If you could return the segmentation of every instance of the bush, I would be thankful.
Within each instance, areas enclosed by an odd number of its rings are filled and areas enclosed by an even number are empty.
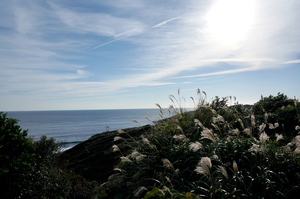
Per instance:
[[[120,163],[115,166],[115,174],[109,177],[107,183],[102,187],[108,191],[108,198],[234,198],[295,198],[300,192],[300,136],[294,137],[290,134],[279,134],[287,131],[281,131],[277,125],[271,125],[260,122],[257,115],[240,105],[228,107],[220,102],[215,111],[214,107],[219,103],[214,102],[210,105],[200,105],[192,114],[184,112],[181,107],[176,116],[155,125],[152,130],[138,139],[134,138],[127,139],[116,137],[112,151],[120,154]],[[276,111],[272,113],[277,117],[282,118],[289,117],[289,110],[285,110],[287,114],[279,115],[284,112]]]
[[[31,155],[32,143],[26,138],[27,134],[27,130],[23,131],[17,124],[17,120],[10,118],[6,118],[7,114],[0,112],[0,180],[0,185],[2,190],[2,194],[4,194],[4,198],[13,198],[20,195],[22,191],[26,188],[26,182],[24,182],[24,178],[31,170],[33,161],[33,157]]]
[[[51,199],[55,198],[86,199],[94,198],[105,194],[99,187],[96,182],[90,182],[68,170],[64,168],[64,165],[58,164],[57,159],[59,155],[60,144],[56,143],[53,138],[48,139],[46,136],[42,136],[40,140],[34,142],[31,138],[27,138],[27,130],[23,131],[17,124],[17,120],[10,118],[6,118],[7,114],[0,112],[0,182],[1,192],[0,197],[8,199],[21,198],[38,198]]]

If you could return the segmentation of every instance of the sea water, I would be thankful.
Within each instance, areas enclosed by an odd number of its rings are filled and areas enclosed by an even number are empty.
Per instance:
[[[9,111],[7,116],[18,120],[18,125],[24,130],[28,129],[28,136],[32,137],[35,140],[39,140],[42,135],[46,135],[48,138],[53,137],[56,141],[64,143],[64,148],[69,148],[74,146],[79,143],[88,139],[94,134],[133,127],[137,127],[149,124],[160,119],[158,117],[159,113],[159,109],[123,109],[119,110],[84,110],[62,111]],[[169,116],[166,110],[164,116]],[[131,121],[135,119],[138,123]],[[144,118],[148,116],[148,119]]]

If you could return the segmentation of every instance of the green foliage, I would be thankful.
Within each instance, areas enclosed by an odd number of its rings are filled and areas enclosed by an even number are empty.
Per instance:
[[[211,104],[201,102],[195,111],[187,113],[182,108],[174,110],[176,115],[168,120],[164,120],[154,126],[151,132],[147,132],[139,139],[116,139],[113,151],[120,154],[120,162],[114,169],[116,173],[109,177],[107,183],[103,186],[108,192],[108,198],[221,198],[293,198],[300,193],[300,136],[288,134],[283,129],[279,128],[280,124],[266,124],[264,119],[261,123],[258,115],[253,115],[252,111],[238,104],[228,107],[226,97],[222,101],[218,98]],[[299,112],[293,112],[296,107],[288,106],[284,112],[277,111],[272,113],[278,118],[293,117]],[[125,151],[121,150],[123,145],[127,146]],[[295,123],[290,123],[286,125],[295,125]]]
[[[5,190],[4,194],[5,198],[10,198],[14,195],[20,194],[22,189],[25,187],[22,176],[26,175],[31,169],[33,158],[30,154],[31,146],[31,142],[26,138],[27,134],[27,131],[23,131],[17,124],[17,120],[10,118],[6,118],[7,114],[0,112],[0,180],[0,185],[3,190]]]
[[[300,106],[299,102],[295,99],[289,99],[286,95],[278,93],[278,95],[274,96],[270,95],[269,97],[265,97],[260,100],[254,104],[253,108],[253,112],[256,118],[259,123],[264,123],[262,122],[269,123],[273,124],[278,122],[280,125],[277,131],[283,133],[287,136],[292,137],[296,136],[297,132],[295,130],[295,126],[300,125]],[[267,134],[271,133],[273,137],[277,132],[266,129]],[[265,119],[267,114],[267,120]]]
[[[27,137],[27,131],[23,131],[17,124],[17,120],[10,118],[6,118],[7,114],[0,112],[0,182],[1,192],[0,197],[9,199],[12,198],[43,198],[47,199],[58,198],[68,198],[89,199],[98,196],[98,198],[105,196],[105,192],[94,182],[90,182],[66,169],[65,169],[63,165],[58,164],[57,159],[59,155],[60,144],[56,143],[53,138],[48,139],[46,136],[42,136],[40,140],[35,142],[31,139]]]

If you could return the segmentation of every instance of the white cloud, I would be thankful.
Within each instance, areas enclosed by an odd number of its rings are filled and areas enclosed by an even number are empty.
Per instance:
[[[181,78],[187,78],[229,74],[283,67],[282,63],[286,64],[299,63],[300,27],[300,3],[292,0],[287,1],[271,0],[262,1],[254,0],[253,20],[237,41],[227,42],[222,41],[222,35],[218,38],[212,37],[209,28],[207,14],[217,0],[208,2],[192,0],[176,4],[172,1],[150,1],[128,0],[118,1],[93,2],[93,6],[89,12],[89,2],[85,3],[85,10],[73,3],[69,5],[64,1],[50,1],[46,4],[39,1],[29,1],[25,3],[16,2],[12,3],[1,2],[0,26],[4,28],[0,33],[0,95],[9,95],[16,92],[22,92],[46,98],[74,97],[89,97],[94,98],[113,95],[117,91],[144,86],[177,85]],[[97,57],[97,53],[112,53],[111,60],[115,65],[111,67],[109,59],[103,61],[101,56]],[[123,53],[130,56],[123,62],[114,52]],[[103,76],[109,76],[111,80],[105,80],[102,76],[101,67],[110,73],[103,74]],[[223,67],[216,68],[215,64],[226,63]],[[110,9],[100,9],[104,5]],[[14,12],[5,11],[4,7]],[[189,80],[184,83],[194,82]]]
[[[143,32],[144,25],[138,21],[130,19],[117,17],[111,15],[106,13],[81,13],[69,10],[62,7],[54,3],[48,2],[50,6],[54,9],[57,14],[62,22],[75,30],[82,32],[88,32],[97,34],[105,36],[111,36],[116,38],[118,37],[122,37],[130,35],[134,35]]]

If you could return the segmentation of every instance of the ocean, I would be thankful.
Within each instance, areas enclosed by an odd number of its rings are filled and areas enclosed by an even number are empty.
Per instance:
[[[134,127],[142,126],[153,122],[159,120],[158,116],[159,114],[159,108],[155,109],[131,109],[109,110],[84,110],[62,111],[13,111],[7,112],[7,116],[18,120],[18,125],[24,130],[28,129],[28,136],[32,137],[35,140],[39,140],[42,135],[46,135],[48,138],[53,137],[56,141],[64,143],[64,148],[70,148],[83,141],[87,140],[93,135],[103,132]],[[169,116],[168,111],[164,111],[165,117]],[[135,119],[138,123],[131,121]],[[148,117],[151,121],[148,120],[144,117]]]

